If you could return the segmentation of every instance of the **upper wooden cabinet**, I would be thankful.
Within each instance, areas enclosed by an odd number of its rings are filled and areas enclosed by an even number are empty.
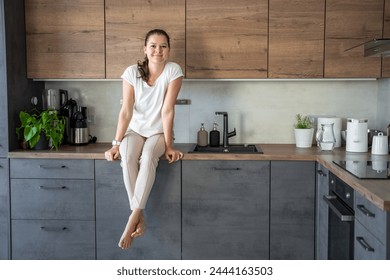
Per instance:
[[[244,0],[240,1],[232,0],[187,0],[186,21],[186,68],[187,78],[267,78],[267,73],[268,0]]]
[[[325,46],[325,55],[324,76],[327,78],[338,78],[381,77],[381,58],[377,57],[364,57],[363,48],[361,47],[350,49],[374,38],[382,38],[383,12],[384,0],[326,0],[326,7]]]
[[[155,0],[151,1],[137,0],[30,0],[25,2],[26,17],[27,65],[28,78],[59,79],[67,78],[118,79],[128,66],[144,59],[143,45],[146,33],[150,30],[157,28],[166,30],[171,38],[171,55],[170,60],[180,64],[187,78],[203,79],[300,78],[349,78],[390,77],[390,58],[364,57],[363,47],[355,47],[374,38],[390,37],[390,0],[230,0]]]
[[[129,65],[137,63],[138,60],[143,60],[145,56],[143,50],[145,36],[148,31],[152,29],[163,29],[169,34],[171,42],[171,47],[170,60],[179,64],[185,72],[185,0],[157,0],[153,1],[135,0],[130,1],[126,0],[105,0],[106,10],[106,78],[120,78],[124,71]]]
[[[383,34],[383,38],[390,38],[390,0],[385,0],[384,20]],[[382,77],[385,78],[390,78],[390,57],[386,57],[382,58]]]
[[[30,0],[25,2],[27,58],[27,74],[28,78],[105,78],[105,66],[104,62],[105,58],[104,27],[104,0]]]
[[[325,0],[303,0],[297,1],[269,0],[269,39],[268,78],[323,78],[324,28]]]

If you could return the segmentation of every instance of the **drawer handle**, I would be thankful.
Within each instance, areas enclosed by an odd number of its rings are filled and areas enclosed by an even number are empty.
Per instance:
[[[358,206],[357,204],[357,207],[365,216],[370,217],[375,217],[375,214],[370,211],[363,205],[359,204]]]
[[[39,165],[39,168],[44,169],[63,169],[68,167],[64,165],[58,166],[51,166],[43,165]]]
[[[64,186],[39,186],[40,189],[47,190],[65,190],[69,188],[65,186]]]
[[[44,231],[66,231],[69,229],[66,227],[49,227],[41,226],[40,229]]]
[[[365,251],[373,252],[375,251],[374,248],[373,248],[365,241],[363,237],[356,237],[356,239],[360,245],[364,248]]]
[[[238,171],[242,169],[238,168],[224,168],[214,167],[211,169],[218,171]]]

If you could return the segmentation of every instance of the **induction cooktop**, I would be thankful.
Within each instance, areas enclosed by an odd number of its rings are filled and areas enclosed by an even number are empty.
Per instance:
[[[371,161],[359,161],[347,160],[345,161],[332,161],[334,163],[350,173],[356,177],[360,179],[390,179],[389,161],[385,160]]]

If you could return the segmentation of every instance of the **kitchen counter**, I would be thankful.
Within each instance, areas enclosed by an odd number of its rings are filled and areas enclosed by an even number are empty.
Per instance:
[[[317,161],[322,164],[333,173],[350,185],[357,191],[382,210],[390,211],[390,180],[378,180],[358,179],[333,163],[332,160],[368,160],[372,157],[370,153],[346,153],[344,148],[337,148],[330,152],[322,152],[318,147],[314,146],[311,148],[296,148],[294,144],[260,144],[263,154],[223,154],[189,153],[194,144],[176,144],[175,147],[183,152],[184,156],[183,160],[290,160]],[[60,159],[104,159],[104,152],[111,147],[111,143],[97,143],[83,146],[70,146],[66,145],[62,147],[58,151],[52,150],[16,150],[9,153],[9,158],[31,158]]]

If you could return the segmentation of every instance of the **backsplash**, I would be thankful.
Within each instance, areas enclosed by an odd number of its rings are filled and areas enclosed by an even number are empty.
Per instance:
[[[216,116],[215,111],[227,111],[229,118],[229,130],[237,129],[237,136],[230,138],[230,143],[295,143],[293,128],[296,114],[327,116],[333,115],[344,119],[344,128],[347,117],[360,118],[367,118],[371,129],[385,129],[390,119],[389,112],[385,117],[377,111],[388,112],[390,107],[389,80],[269,80],[255,81],[245,80],[231,81],[185,80],[178,98],[191,100],[191,105],[176,105],[175,128],[175,143],[189,143],[196,142],[196,136],[202,122],[208,132],[215,121],[218,125],[218,129],[222,132],[223,126],[222,116]],[[120,104],[122,85],[120,81],[46,81],[45,88],[59,88],[68,90],[70,97],[77,100],[80,105],[87,106],[93,122],[90,126],[90,134],[97,137],[99,142],[110,142],[114,138]]]

